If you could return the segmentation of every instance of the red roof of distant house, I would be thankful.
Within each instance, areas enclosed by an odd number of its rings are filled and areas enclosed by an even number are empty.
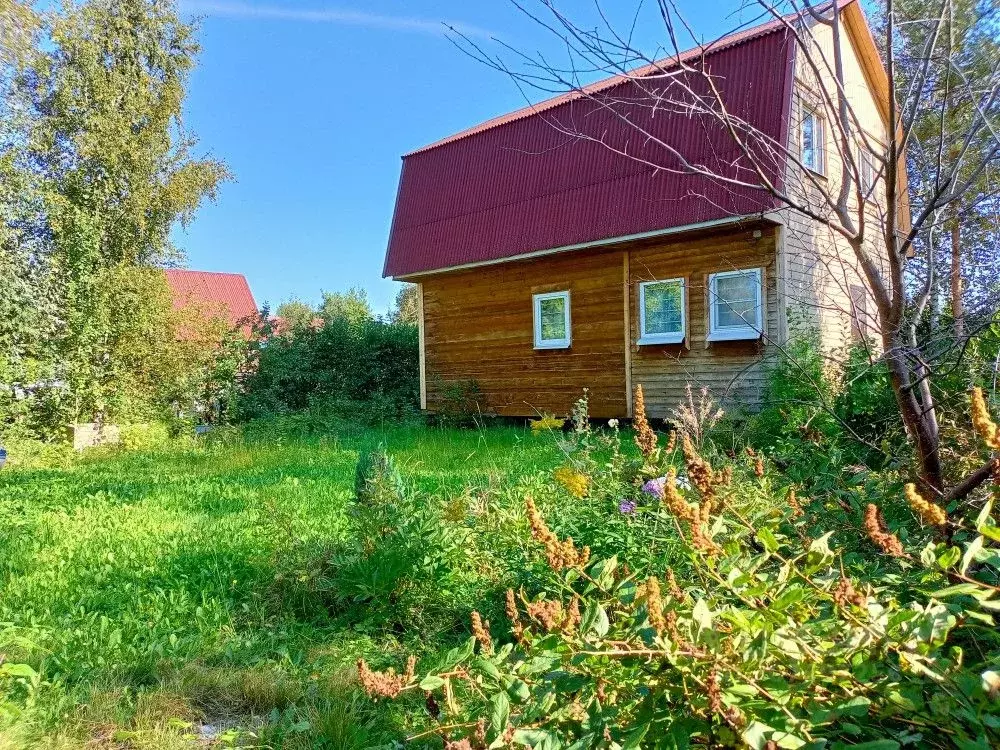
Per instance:
[[[234,328],[242,325],[258,314],[258,309],[246,279],[242,274],[169,269],[164,272],[172,292],[174,309],[178,309],[190,304],[208,314],[221,316]]]
[[[664,166],[664,153],[623,121],[624,116],[640,124],[654,137],[673,146],[691,162],[731,174],[741,171],[741,158],[728,135],[702,118],[663,110],[654,113],[640,94],[630,97],[631,80],[618,76],[494,119],[404,156],[384,275],[397,277],[470,264],[500,260],[534,252],[630,236],[731,217],[757,214],[774,209],[775,201],[763,191],[665,170],[614,153],[611,148],[574,135],[581,132]],[[783,22],[774,20],[680,55],[689,62],[702,56],[731,112],[747,120],[779,143],[785,143],[792,82],[793,42]],[[638,77],[671,66],[671,59],[631,74]],[[781,181],[782,167],[775,158],[771,179]]]

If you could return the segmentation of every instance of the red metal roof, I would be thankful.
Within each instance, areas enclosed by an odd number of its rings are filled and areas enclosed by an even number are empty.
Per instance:
[[[670,168],[665,151],[622,121],[626,117],[685,156],[687,160],[730,175],[749,177],[730,138],[716,125],[677,109],[651,109],[635,83],[617,76],[589,87],[585,93],[573,92],[486,122],[405,156],[383,274],[396,277],[468,264],[500,260],[528,253],[769,211],[775,202],[765,191],[723,185],[717,180],[680,174],[616,154],[608,145]],[[778,141],[785,142],[792,83],[793,42],[781,21],[773,21],[681,55],[689,62],[702,56],[729,109]],[[775,161],[771,177],[780,181],[783,167]],[[688,80],[693,87],[705,89],[696,75]],[[667,61],[635,75],[662,70]],[[602,140],[606,145],[576,136],[580,133]]]
[[[174,309],[179,309],[191,303],[208,314],[223,316],[234,328],[243,325],[258,314],[258,309],[246,279],[242,274],[169,269],[164,272],[172,292]]]

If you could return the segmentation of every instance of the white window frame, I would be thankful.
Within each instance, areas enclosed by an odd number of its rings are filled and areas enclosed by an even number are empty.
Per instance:
[[[821,114],[814,109],[803,104],[799,127],[800,160],[805,167],[815,173],[822,176],[826,176],[826,129],[825,120]],[[807,118],[812,118],[814,124],[813,131],[815,162],[812,166],[805,163],[804,128]]]
[[[570,290],[533,294],[534,349],[562,349],[571,347],[571,303]],[[551,299],[565,299],[564,313],[566,336],[561,339],[542,340],[542,333],[541,302]]]
[[[674,344],[683,343],[686,337],[687,321],[686,309],[687,303],[686,278],[669,278],[639,282],[639,301],[640,335],[637,345]],[[681,328],[679,332],[657,333],[646,333],[646,314],[645,297],[646,287],[652,285],[666,284],[667,283],[680,283],[681,293],[680,298]]]
[[[753,268],[711,273],[708,278],[709,330],[706,339],[711,342],[718,341],[752,340],[760,338],[763,334],[763,309],[764,301],[763,278],[763,268]],[[753,321],[741,326],[733,326],[719,327],[717,319],[717,280],[723,277],[753,275],[756,280],[756,294],[755,317]]]

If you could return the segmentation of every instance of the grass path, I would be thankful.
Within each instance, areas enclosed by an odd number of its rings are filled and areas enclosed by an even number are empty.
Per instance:
[[[325,550],[344,540],[358,454],[382,444],[395,456],[405,477],[423,491],[447,497],[468,487],[508,481],[559,461],[553,442],[516,428],[463,431],[417,428],[352,431],[309,440],[275,437],[266,441],[180,447],[155,453],[94,455],[63,468],[0,471],[0,650],[7,662],[29,664],[38,678],[0,679],[0,748],[26,746],[185,747],[233,743],[238,733],[224,731],[231,724],[264,724],[255,733],[261,746],[366,747],[386,740],[399,730],[386,715],[373,716],[346,696],[345,673],[359,655],[384,658],[414,646],[374,627],[345,627],[340,618],[307,602],[284,601],[274,578],[290,548]]]

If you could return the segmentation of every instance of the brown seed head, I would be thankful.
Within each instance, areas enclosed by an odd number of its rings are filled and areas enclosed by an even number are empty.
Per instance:
[[[865,529],[870,539],[886,554],[897,557],[905,557],[905,551],[899,539],[887,530],[878,507],[873,504],[869,504],[866,509],[864,521]]]
[[[867,602],[867,598],[855,590],[852,583],[848,578],[842,577],[838,583],[832,594],[834,601],[839,607],[844,608],[849,604],[859,607],[863,607]]]
[[[635,388],[634,411],[633,425],[635,432],[634,440],[644,458],[650,459],[655,455],[657,447],[657,436],[649,424],[646,413],[642,385],[638,383]]]
[[[488,654],[492,652],[493,646],[492,638],[489,630],[490,624],[488,620],[484,621],[478,611],[472,611],[471,616],[471,621],[472,631],[476,640],[480,645],[483,652]]]
[[[654,576],[650,576],[646,582],[645,593],[649,623],[656,632],[658,636],[662,635],[666,627],[666,624],[663,613],[663,605],[659,583],[658,579]]]
[[[905,495],[909,505],[925,524],[936,526],[944,526],[947,522],[947,516],[944,510],[939,506],[925,499],[917,490],[915,484],[911,483],[907,483],[904,488]]]
[[[415,669],[416,657],[411,655],[408,659],[406,672],[401,675],[396,675],[395,671],[390,669],[385,672],[380,672],[371,670],[364,659],[358,659],[357,666],[359,679],[365,692],[371,697],[376,698],[380,697],[395,698],[412,679]]]
[[[547,526],[544,519],[535,505],[531,496],[527,496],[525,502],[532,537],[544,546],[547,561],[552,570],[558,572],[567,568],[583,568],[589,560],[590,552],[589,547],[585,547],[581,550],[577,550],[571,537],[561,543],[556,536]]]
[[[976,386],[971,393],[971,414],[974,428],[989,448],[1000,451],[1000,429],[991,417],[982,389]]]
[[[794,487],[789,487],[786,500],[791,510],[791,517],[794,519],[802,517],[805,514],[799,502]]]

